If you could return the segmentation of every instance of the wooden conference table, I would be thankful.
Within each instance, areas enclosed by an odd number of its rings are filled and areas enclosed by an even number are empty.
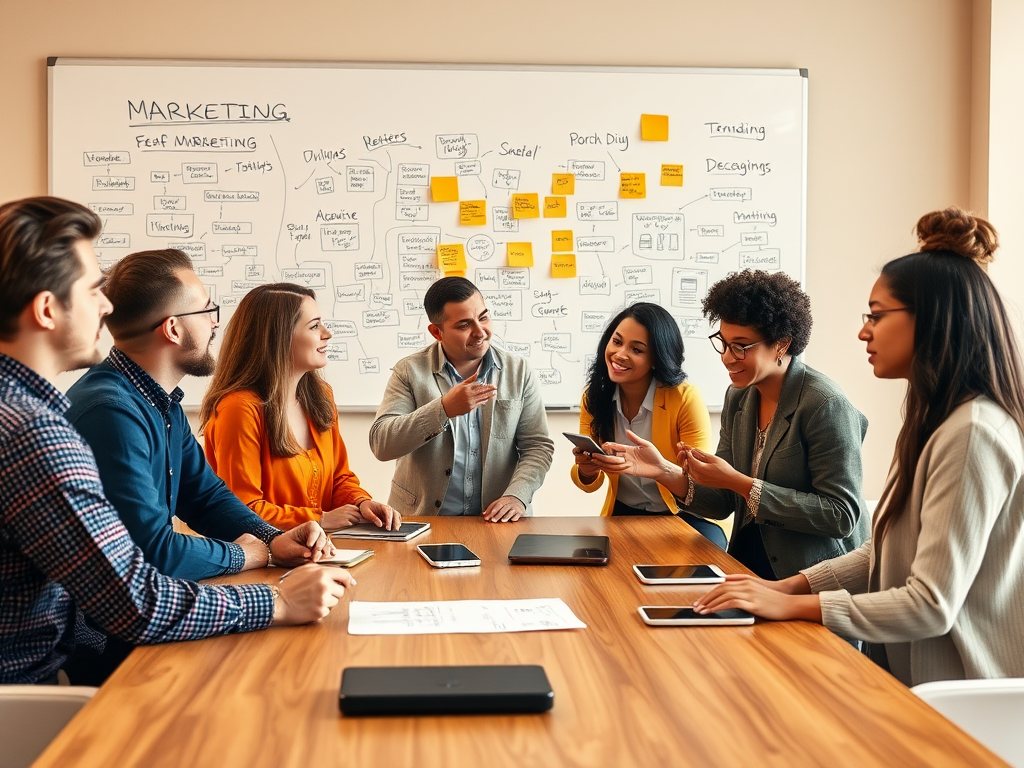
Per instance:
[[[491,524],[478,519],[430,518],[432,531],[407,543],[366,543],[377,555],[352,569],[358,582],[350,597],[367,601],[561,597],[587,626],[585,630],[473,635],[349,636],[347,599],[319,624],[137,649],[37,761],[39,768],[156,766],[403,766],[455,768],[459,766],[856,766],[1004,766],[997,757],[938,715],[893,678],[820,626],[791,622],[738,627],[648,627],[637,614],[639,604],[690,604],[704,588],[642,585],[630,571],[634,563],[714,562],[730,573],[743,569],[676,518],[531,518],[515,524]],[[446,664],[543,664],[555,692],[554,710],[542,715],[373,718],[345,718],[338,713],[338,688],[345,666]],[[608,567],[510,566],[506,556],[516,535],[527,532],[605,534],[611,536],[612,554]],[[482,558],[480,568],[432,569],[414,550],[417,543],[464,542]],[[230,583],[277,579],[282,572],[272,568],[217,580]]]

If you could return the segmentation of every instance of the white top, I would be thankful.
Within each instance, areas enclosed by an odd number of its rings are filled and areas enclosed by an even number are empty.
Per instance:
[[[633,444],[626,434],[628,429],[647,441],[652,441],[654,397],[657,381],[653,377],[641,406],[633,420],[628,420],[622,412],[621,391],[617,386],[615,395],[616,411],[614,425],[615,441],[628,445]],[[662,498],[656,480],[622,474],[619,478],[616,500],[631,507],[653,513],[667,512],[668,508]]]
[[[874,537],[857,550],[802,571],[820,600],[824,624],[840,635],[884,644],[891,672],[907,685],[946,679],[1024,677],[1024,434],[1001,407],[981,396],[958,407],[928,440],[916,467],[913,488],[904,511],[883,536],[878,534],[896,474],[889,476],[874,523]]]

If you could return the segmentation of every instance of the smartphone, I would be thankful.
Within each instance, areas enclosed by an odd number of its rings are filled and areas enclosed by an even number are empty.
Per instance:
[[[564,436],[577,447],[582,449],[587,452],[594,454],[607,455],[605,451],[589,436],[573,433],[563,432]]]
[[[706,614],[697,614],[692,607],[672,606],[641,606],[638,610],[644,622],[649,625],[686,626],[748,625],[754,623],[754,615],[739,609],[727,609]]]
[[[477,566],[481,564],[480,558],[464,545],[456,543],[443,543],[441,544],[424,544],[416,546],[419,553],[431,566],[439,568]]]
[[[323,559],[318,563],[321,565],[336,565],[342,567],[351,567],[375,555],[374,550],[340,549],[336,549],[333,557]]]
[[[640,581],[646,584],[708,584],[725,582],[725,574],[716,565],[634,565],[633,569]]]

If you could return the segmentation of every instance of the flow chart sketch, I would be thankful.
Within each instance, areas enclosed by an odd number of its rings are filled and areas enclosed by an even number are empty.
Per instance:
[[[416,602],[377,602],[351,601],[348,633],[355,635],[389,635],[516,632],[587,628],[559,598],[541,598],[514,600],[475,600]]]
[[[603,328],[619,309],[636,301],[653,301],[670,310],[685,337],[687,372],[711,407],[720,407],[728,384],[702,315],[702,300],[713,283],[740,269],[781,270],[802,281],[805,261],[806,73],[798,70],[699,70],[656,68],[465,67],[368,64],[282,64],[54,59],[50,60],[50,191],[86,204],[101,217],[104,230],[94,245],[103,267],[142,249],[177,248],[187,253],[227,323],[241,298],[256,285],[286,280],[315,289],[329,331],[327,378],[341,407],[375,410],[396,361],[432,342],[422,304],[428,286],[445,274],[465,275],[479,287],[491,312],[493,342],[531,361],[548,407],[576,407]],[[186,405],[200,402],[206,381],[185,380]]]

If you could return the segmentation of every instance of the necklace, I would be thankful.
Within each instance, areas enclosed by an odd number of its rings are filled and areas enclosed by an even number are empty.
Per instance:
[[[763,430],[759,428],[756,429],[755,440],[755,450],[763,450],[766,443],[767,433],[770,427],[771,423],[770,421]]]

